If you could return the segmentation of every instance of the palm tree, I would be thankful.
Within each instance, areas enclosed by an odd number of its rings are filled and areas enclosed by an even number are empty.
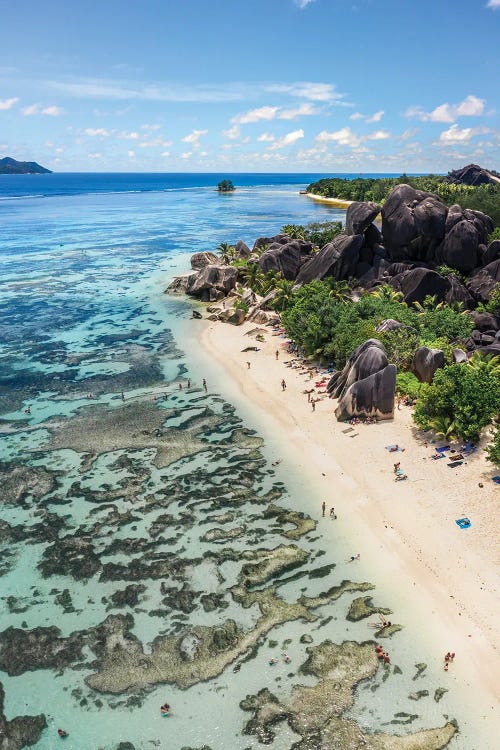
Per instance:
[[[230,264],[235,259],[236,255],[234,246],[230,245],[226,242],[222,242],[217,246],[217,251],[222,261],[226,264]]]
[[[289,306],[293,298],[294,294],[293,292],[294,282],[284,279],[278,279],[275,284],[276,295],[273,301],[273,308],[278,311],[282,311]]]
[[[453,418],[448,416],[437,416],[430,420],[429,419],[429,423],[438,438],[441,436],[446,439],[455,437],[455,431],[456,427],[455,422]]]
[[[301,225],[288,224],[290,225],[284,225],[281,230],[281,233],[288,235],[292,239],[298,239],[305,240],[306,234],[306,228]]]
[[[391,303],[396,302],[401,302],[404,298],[403,293],[395,291],[393,287],[388,284],[383,284],[371,293],[371,295],[383,301]]]
[[[334,300],[341,303],[346,303],[351,301],[351,294],[352,290],[350,284],[346,281],[338,281],[331,279],[329,282],[330,287],[329,297]]]
[[[423,301],[423,304],[416,301],[413,303],[415,308],[419,311],[419,314],[423,314],[430,311],[434,311],[443,309],[446,306],[444,302],[437,302],[437,295],[427,295]]]
[[[468,361],[467,364],[475,370],[482,372],[488,375],[492,375],[500,378],[500,355],[483,354],[482,352],[475,351],[472,356]]]
[[[257,293],[262,286],[262,279],[264,275],[257,263],[253,262],[248,262],[239,270],[238,274],[245,286],[249,287]]]

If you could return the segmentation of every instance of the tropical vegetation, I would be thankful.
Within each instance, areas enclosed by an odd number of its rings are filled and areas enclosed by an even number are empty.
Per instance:
[[[218,183],[217,188],[218,191],[224,193],[231,192],[235,190],[235,187],[232,181],[228,179],[224,179]]]

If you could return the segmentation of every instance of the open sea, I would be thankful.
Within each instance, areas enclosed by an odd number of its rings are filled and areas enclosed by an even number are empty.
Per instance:
[[[283,174],[55,174],[0,177],[0,681],[5,691],[5,717],[45,715],[47,725],[33,747],[43,750],[59,747],[58,727],[67,731],[66,750],[144,750],[156,747],[171,750],[248,750],[267,745],[276,750],[356,747],[320,740],[317,727],[305,741],[284,708],[280,721],[265,724],[259,704],[270,692],[273,706],[290,706],[297,684],[317,690],[320,650],[340,648],[329,689],[340,703],[355,683],[354,702],[335,712],[336,731],[403,734],[442,725],[456,717],[460,701],[453,689],[441,694],[442,674],[429,665],[425,645],[410,644],[403,627],[386,641],[392,665],[373,669],[372,647],[356,646],[372,636],[358,612],[371,606],[393,609],[396,603],[381,600],[357,567],[345,563],[345,549],[328,544],[317,522],[304,513],[303,488],[292,467],[271,465],[277,456],[255,428],[245,423],[221,383],[209,381],[207,394],[203,389],[200,356],[191,356],[186,333],[192,307],[188,301],[163,294],[172,275],[188,268],[191,253],[277,233],[283,224],[344,219],[344,212],[308,201],[299,191],[323,175]],[[454,750],[487,750],[459,720],[460,732],[448,746]],[[213,188],[222,177],[234,179],[236,193],[221,196]],[[159,710],[165,701],[172,706],[166,717]]]

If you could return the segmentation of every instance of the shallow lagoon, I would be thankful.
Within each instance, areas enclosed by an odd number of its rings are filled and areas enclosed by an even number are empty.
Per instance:
[[[373,634],[363,621],[352,623],[345,619],[353,599],[372,594],[375,606],[392,607],[392,602],[379,601],[376,591],[350,591],[311,610],[311,622],[291,618],[264,633],[247,656],[236,656],[220,673],[183,691],[154,668],[125,694],[91,690],[84,680],[102,669],[102,656],[94,631],[108,616],[130,616],[128,633],[141,641],[146,658],[156,637],[184,635],[197,626],[217,627],[232,619],[242,631],[250,632],[259,618],[259,605],[241,602],[234,594],[245,554],[291,544],[305,552],[302,564],[281,569],[262,586],[277,585],[277,596],[291,607],[303,596],[316,597],[356,574],[337,551],[328,547],[320,528],[295,537],[296,524],[285,521],[287,510],[301,510],[301,488],[290,470],[271,468],[271,452],[210,383],[208,395],[200,387],[202,374],[182,352],[182,323],[190,313],[188,304],[162,295],[169,276],[186,266],[189,253],[213,248],[221,241],[275,233],[282,224],[336,218],[341,214],[298,197],[298,185],[247,189],[223,198],[207,188],[159,193],[94,194],[9,201],[0,233],[2,378],[0,440],[4,491],[0,503],[0,630],[57,626],[59,639],[81,631],[82,650],[64,660],[24,659],[16,668],[5,665],[17,652],[4,647],[0,677],[6,692],[5,713],[9,719],[17,715],[45,713],[48,725],[35,748],[53,748],[58,725],[69,730],[66,748],[116,748],[121,740],[132,742],[136,748],[210,746],[215,750],[260,747],[257,736],[241,734],[252,715],[239,709],[240,701],[266,687],[284,701],[290,698],[292,684],[314,685],[316,678],[296,671],[307,659],[306,649],[323,641],[368,640]],[[402,673],[381,670],[359,685],[351,715],[368,731],[406,732],[445,724],[444,714],[454,716],[448,693],[438,704],[433,698],[440,674],[416,676],[416,660],[402,630],[387,645]],[[300,739],[283,721],[276,728],[275,750],[285,750]],[[166,699],[174,708],[172,715],[162,719],[158,708]],[[425,688],[430,695],[414,701],[407,696]],[[283,510],[278,515],[265,513],[271,502]],[[453,740],[450,746],[467,748],[463,737]],[[282,662],[282,649],[290,653],[291,663]],[[276,656],[279,662],[270,668],[269,657]]]

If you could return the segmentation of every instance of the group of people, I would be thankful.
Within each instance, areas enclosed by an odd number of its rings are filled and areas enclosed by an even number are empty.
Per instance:
[[[283,652],[281,655],[283,662],[287,664],[291,662],[291,658],[288,654],[287,652]],[[273,657],[269,659],[269,666],[273,666],[278,663],[278,659],[274,657]]]
[[[375,648],[376,654],[378,659],[384,662],[384,664],[390,664],[390,658],[388,652],[386,652],[380,644],[377,644]]]
[[[329,513],[331,519],[334,520],[338,517],[335,513],[335,508],[332,506]],[[322,501],[322,517],[325,517],[326,511],[326,501]]]
[[[403,481],[408,479],[408,477],[403,471],[400,467],[400,462],[396,462],[395,464],[394,462],[394,467],[395,481]]]
[[[377,421],[375,417],[363,417],[365,418],[357,417],[352,417],[349,421],[350,426],[351,425],[357,425],[361,423],[368,424],[375,424]]]

